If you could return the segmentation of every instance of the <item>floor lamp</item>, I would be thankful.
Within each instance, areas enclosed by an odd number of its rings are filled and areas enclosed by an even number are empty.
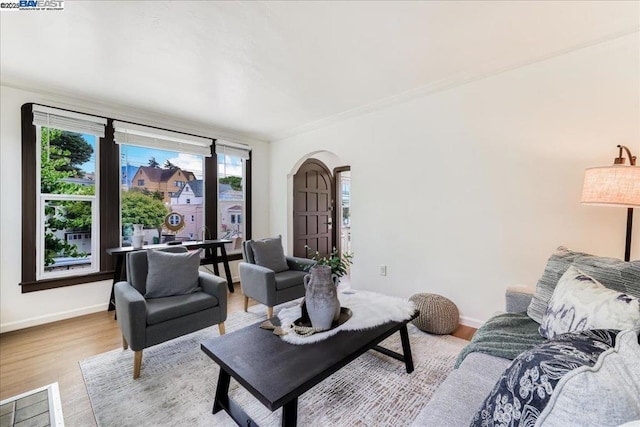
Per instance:
[[[581,202],[587,204],[623,207],[627,207],[626,245],[625,250],[625,261],[630,261],[633,209],[640,206],[640,166],[636,166],[636,158],[626,146],[618,145],[619,155],[614,161],[614,165],[610,166],[589,168],[585,172]],[[625,159],[623,155],[623,149],[629,159],[629,165],[625,165]]]

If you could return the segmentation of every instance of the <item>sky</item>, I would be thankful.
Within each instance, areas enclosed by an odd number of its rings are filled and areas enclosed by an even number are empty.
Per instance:
[[[121,156],[121,165],[128,165],[137,167],[149,165],[149,160],[153,157],[162,167],[167,159],[168,161],[184,170],[190,171],[194,173],[197,179],[202,179],[203,163],[203,157],[196,155],[192,155],[171,151],[120,144]],[[226,162],[218,161],[218,171],[220,177],[231,176],[242,176],[242,164],[240,158],[226,156]],[[81,165],[81,169],[88,173],[95,173],[95,136],[91,135],[83,134],[83,138],[94,148],[94,153],[89,161]]]
[[[170,151],[141,147],[127,145],[121,144],[121,165],[145,166],[149,166],[149,160],[153,157],[162,167],[166,160],[179,167],[183,170],[187,170],[193,172],[199,180],[202,178],[203,161],[201,156],[187,154]]]

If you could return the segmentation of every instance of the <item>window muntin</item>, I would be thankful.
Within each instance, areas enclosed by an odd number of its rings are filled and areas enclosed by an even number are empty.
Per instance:
[[[36,165],[38,185],[36,191],[37,220],[36,230],[38,245],[36,245],[36,279],[40,280],[99,272],[99,204],[97,195],[99,186],[98,155],[99,139],[94,135],[80,133],[42,126],[36,126]]]

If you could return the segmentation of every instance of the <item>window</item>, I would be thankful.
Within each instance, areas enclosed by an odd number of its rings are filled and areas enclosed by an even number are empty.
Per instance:
[[[228,199],[236,220],[236,243],[251,236],[251,222],[242,220],[242,215],[251,215],[251,163],[249,150],[232,151],[240,144],[229,143],[220,163],[218,155],[212,156],[211,139],[203,138],[27,103],[22,106],[22,266],[22,293],[103,280],[113,278],[113,259],[107,254],[106,249],[129,244],[128,228],[135,222],[123,221],[124,203],[114,203],[127,192],[130,196],[136,192],[156,198],[162,206],[164,219],[171,211],[190,219],[181,231],[173,232],[151,224],[145,226],[145,240],[149,243],[163,239],[167,233],[178,239],[215,238],[222,217],[229,218],[229,212],[220,212],[219,200]],[[73,150],[66,154],[57,153],[57,141],[50,141],[60,135],[79,134],[83,144],[89,144],[92,152],[88,161],[78,161]],[[234,177],[240,178],[239,194],[227,191],[220,199],[215,188],[204,192],[205,182],[216,183],[218,178]],[[156,177],[141,172],[141,167],[148,167],[151,160],[155,163],[154,170],[171,169],[168,183],[160,185]],[[182,176],[180,191],[168,192],[176,176]],[[47,185],[51,182],[58,186],[53,191],[41,184],[41,176]],[[241,170],[239,175],[230,169],[239,165]],[[121,186],[99,185],[120,181]],[[241,255],[230,252],[230,259],[238,259]],[[43,136],[51,142],[43,149]],[[189,196],[182,195],[183,188],[188,186]],[[170,159],[177,162],[168,165],[163,162]],[[60,179],[47,181],[49,175]],[[172,153],[166,159],[161,153]],[[46,168],[42,171],[43,154]],[[50,160],[56,160],[52,169]]]
[[[106,121],[96,117],[81,115],[41,106],[33,106],[33,122],[35,126],[36,176],[36,264],[35,279],[40,280],[98,272],[100,268],[99,234],[99,204],[97,193],[99,186],[98,154],[99,137],[103,136]],[[91,236],[83,240],[82,235]]]
[[[175,226],[179,225],[182,219],[180,215],[173,213],[168,216],[168,223],[173,226]]]
[[[248,233],[246,228],[240,219],[242,214],[247,210],[247,172],[247,163],[251,157],[248,147],[224,141],[216,141],[216,149],[218,168],[218,238],[233,240],[228,249],[229,253],[239,253],[241,247],[240,242],[244,241]]]
[[[131,245],[131,237],[133,233],[133,224],[144,224],[145,240],[149,243],[162,243],[172,240],[190,240],[192,235],[199,235],[205,226],[204,197],[204,160],[208,151],[210,157],[212,140],[115,121],[115,138],[120,147],[121,169],[126,170],[144,171],[148,179],[146,186],[129,188],[124,181],[121,191],[121,245]],[[173,185],[182,189],[186,181],[174,180],[174,176],[191,174],[196,178],[191,185],[193,192],[187,197],[183,196],[181,191],[166,193],[158,189]],[[170,227],[165,227],[165,217]],[[183,220],[191,217],[190,221]]]

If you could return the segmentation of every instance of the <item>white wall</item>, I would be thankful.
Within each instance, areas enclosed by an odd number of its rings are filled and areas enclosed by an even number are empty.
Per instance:
[[[291,170],[308,153],[324,150],[334,153],[351,166],[352,247],[355,254],[352,276],[353,286],[406,297],[419,292],[439,293],[454,300],[467,324],[476,325],[504,306],[504,287],[515,284],[535,284],[553,250],[560,245],[604,256],[623,257],[626,209],[585,206],[579,204],[583,174],[586,167],[612,164],[617,144],[625,144],[640,157],[640,47],[637,33],[443,91],[335,123],[323,128],[271,143],[271,234],[282,233],[286,241],[292,242],[288,222],[291,193],[286,181]],[[640,224],[635,225],[632,258],[640,259]],[[380,264],[389,266],[386,278],[377,273]]]
[[[111,289],[111,280],[23,294],[19,285],[21,277],[21,136],[20,107],[25,103],[34,102],[74,109],[82,112],[98,114],[121,119],[214,137],[220,135],[218,131],[212,128],[139,111],[129,110],[121,106],[111,106],[49,93],[29,91],[0,85],[0,333],[106,309]],[[243,139],[252,147],[253,198],[253,234],[268,235],[268,214],[269,200],[268,196],[269,158],[268,146],[264,142]],[[232,263],[232,275],[237,277],[237,263]],[[224,139],[233,140],[233,135],[222,135]],[[244,138],[237,136],[236,141]]]

